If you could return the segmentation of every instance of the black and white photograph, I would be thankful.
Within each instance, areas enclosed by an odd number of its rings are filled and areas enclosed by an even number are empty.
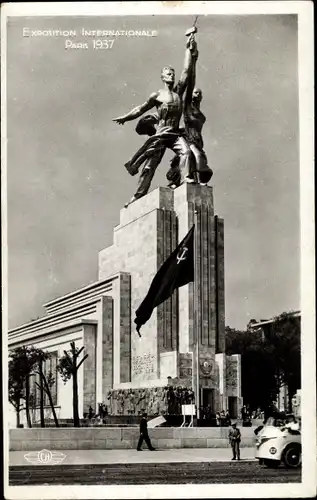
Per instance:
[[[2,258],[4,477],[5,499],[106,498],[231,498],[310,497],[316,493],[315,256],[313,114],[313,4],[309,2],[186,2],[4,3],[1,16],[2,102]]]

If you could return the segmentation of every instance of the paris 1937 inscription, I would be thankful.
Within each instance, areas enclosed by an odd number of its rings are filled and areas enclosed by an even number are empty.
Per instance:
[[[39,29],[35,30],[25,26],[22,31],[23,37],[30,38],[45,38],[50,37],[63,39],[64,50],[74,49],[77,50],[85,49],[83,50],[91,49],[96,50],[103,49],[105,50],[112,49],[117,40],[121,38],[142,38],[157,37],[157,31],[149,29],[133,30],[122,30],[118,29],[112,30],[101,29],[93,30],[87,29],[83,27],[77,30],[72,29],[68,30],[56,29],[47,29],[43,30]]]

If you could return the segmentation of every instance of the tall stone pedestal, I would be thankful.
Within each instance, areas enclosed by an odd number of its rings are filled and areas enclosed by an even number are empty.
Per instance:
[[[135,312],[147,293],[152,280],[161,265],[187,233],[193,224],[195,211],[197,211],[197,228],[198,246],[195,264],[199,272],[200,296],[198,316],[199,332],[199,383],[201,390],[201,403],[219,409],[223,406],[219,390],[220,373],[215,354],[225,352],[224,263],[224,233],[223,220],[214,214],[212,187],[189,184],[184,184],[174,191],[169,188],[159,188],[120,211],[120,223],[114,230],[113,245],[101,251],[99,255],[99,279],[102,280],[119,271],[129,273],[131,277],[131,337],[131,356],[130,371],[120,369],[120,380],[115,381],[114,388],[162,387],[172,383],[193,388],[193,369],[195,357],[194,314],[194,291],[193,282],[174,292],[173,296],[154,310],[151,318],[141,329],[141,339],[137,334],[133,323]]]

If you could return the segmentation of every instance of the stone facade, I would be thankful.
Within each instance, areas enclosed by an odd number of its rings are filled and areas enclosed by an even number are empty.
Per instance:
[[[63,338],[63,332],[75,323],[80,323],[80,341],[89,357],[81,367],[83,384],[81,399],[81,408],[84,413],[90,405],[97,410],[99,401],[110,405],[111,394],[116,393],[115,412],[122,413],[124,405],[119,408],[121,399],[131,398],[128,414],[139,411],[131,395],[133,391],[148,390],[149,398],[144,408],[152,415],[165,410],[155,400],[155,394],[160,394],[169,386],[181,386],[188,389],[199,387],[200,405],[210,405],[215,412],[228,408],[230,398],[236,398],[235,407],[237,412],[241,405],[240,370],[239,357],[225,357],[224,256],[224,221],[214,214],[212,187],[184,184],[174,191],[169,188],[158,188],[121,211],[119,225],[114,228],[113,244],[99,253],[98,282],[50,302],[45,305],[47,316],[9,332],[9,349],[22,344],[39,345],[43,339]],[[134,313],[147,293],[153,278],[160,267],[193,225],[195,211],[197,215],[196,239],[197,245],[195,268],[197,272],[198,296],[196,309],[194,301],[194,284],[190,283],[175,291],[172,297],[155,309],[150,319],[142,328],[140,339],[134,327]],[[58,404],[61,408],[63,403],[59,398]]]
[[[145,296],[152,280],[161,265],[194,224],[194,214],[197,213],[197,248],[195,265],[198,272],[199,294],[197,316],[195,320],[194,284],[190,283],[176,291],[172,297],[155,309],[150,319],[142,329],[141,340],[133,329],[133,316],[131,320],[131,377],[128,384],[114,386],[126,390],[140,386],[148,386],[149,381],[157,387],[165,387],[166,383],[188,387],[197,386],[196,374],[199,373],[199,385],[202,392],[200,399],[209,402],[215,411],[228,408],[226,390],[220,393],[219,388],[219,378],[226,380],[226,366],[216,362],[216,354],[225,352],[224,258],[224,221],[214,214],[213,192],[211,187],[185,184],[173,191],[168,188],[159,188],[134,203],[120,212],[120,224],[115,228],[113,245],[101,251],[99,255],[99,279],[107,278],[111,270],[128,272],[131,277],[131,309],[132,315]],[[230,393],[230,397],[241,398],[238,379],[238,370],[236,370],[236,387]],[[197,322],[198,347],[199,355],[196,350],[195,321]],[[237,400],[236,408],[241,407],[241,402]]]

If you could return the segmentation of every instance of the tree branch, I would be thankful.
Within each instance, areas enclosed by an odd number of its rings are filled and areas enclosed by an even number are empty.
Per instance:
[[[77,366],[76,369],[77,371],[81,365],[85,360],[88,356],[88,354],[86,354]]]
[[[82,346],[78,351],[76,354],[76,358],[78,358],[79,354],[80,355],[84,348],[84,346]]]

